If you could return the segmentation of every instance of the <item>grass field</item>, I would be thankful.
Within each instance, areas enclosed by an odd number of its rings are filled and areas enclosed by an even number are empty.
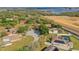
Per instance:
[[[3,47],[4,48],[0,47],[1,52],[2,51],[15,51],[23,47],[24,46],[31,44],[32,40],[33,42],[33,37],[27,36],[25,37],[23,37],[22,40],[20,40],[16,42],[14,42],[11,46]]]
[[[79,50],[79,40],[75,37],[77,36],[71,36],[70,38],[73,43],[73,50]]]
[[[40,51],[46,47],[49,46],[45,44],[46,41],[54,35],[52,34],[47,34],[49,35],[44,35],[40,36],[39,41],[39,45],[37,49],[36,50],[36,51]]]

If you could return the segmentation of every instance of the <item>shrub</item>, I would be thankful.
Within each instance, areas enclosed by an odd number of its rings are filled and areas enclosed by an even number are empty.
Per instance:
[[[41,24],[39,28],[40,34],[48,34],[49,32],[49,30],[47,26],[43,24]]]

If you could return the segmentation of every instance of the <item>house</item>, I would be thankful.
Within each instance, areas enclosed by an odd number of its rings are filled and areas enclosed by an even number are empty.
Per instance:
[[[6,36],[1,39],[3,39],[2,42],[2,46],[8,46],[12,44],[11,42],[11,38],[7,36]]]
[[[6,31],[7,35],[14,34],[18,31],[17,30],[16,28],[12,28],[8,29],[10,28],[5,28],[5,33]]]
[[[17,29],[15,28],[11,28],[10,31],[13,35],[14,34],[17,32]]]
[[[53,33],[50,29],[49,32],[49,34],[52,34]]]
[[[22,36],[21,34],[10,34],[9,36],[8,34],[8,38],[10,38],[11,42],[14,42],[20,40]]]
[[[6,20],[13,20],[13,18],[6,18]]]
[[[25,20],[20,20],[20,24],[26,24],[28,22]]]
[[[11,43],[19,40],[20,40],[22,36],[17,34],[11,34],[2,38],[2,46],[7,46],[13,44]]]
[[[15,15],[12,17],[14,20],[18,18],[19,17]]]
[[[56,34],[58,33],[58,29],[57,28],[53,28],[53,33]]]
[[[59,29],[57,28],[50,28],[49,31],[50,34],[55,34],[59,33]]]
[[[60,50],[56,47],[51,45],[49,46],[48,47],[43,50],[45,51],[58,51]]]
[[[56,40],[52,43],[54,44],[52,45],[60,49],[65,50],[69,50],[73,48],[73,43],[71,42],[65,43],[64,41]]]
[[[46,24],[47,27],[50,28],[52,27],[51,24]]]
[[[65,50],[69,50],[73,48],[73,44],[70,39],[69,36],[63,35],[61,35],[57,37],[59,39],[57,40],[53,40],[52,42],[53,46],[55,46],[60,49]]]

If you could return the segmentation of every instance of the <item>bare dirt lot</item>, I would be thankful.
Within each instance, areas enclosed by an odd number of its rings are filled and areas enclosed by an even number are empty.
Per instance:
[[[75,17],[63,16],[44,16],[47,18],[54,21],[55,22],[61,25],[69,30],[74,33],[78,35],[79,35],[79,17]]]

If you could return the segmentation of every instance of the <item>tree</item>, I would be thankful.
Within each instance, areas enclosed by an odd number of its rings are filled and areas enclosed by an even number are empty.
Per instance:
[[[34,21],[32,19],[28,19],[27,22],[28,24],[32,24]]]
[[[62,28],[62,26],[58,24],[51,24],[52,27],[57,28]]]
[[[4,32],[0,32],[0,37],[1,37],[8,35]]]
[[[20,26],[17,31],[19,33],[23,33],[28,30],[28,26]]]
[[[15,26],[17,23],[17,21],[15,20],[11,20],[3,19],[2,18],[1,23],[2,26],[10,28]]]
[[[49,30],[47,26],[43,24],[41,24],[39,28],[40,34],[48,34],[49,32]]]

